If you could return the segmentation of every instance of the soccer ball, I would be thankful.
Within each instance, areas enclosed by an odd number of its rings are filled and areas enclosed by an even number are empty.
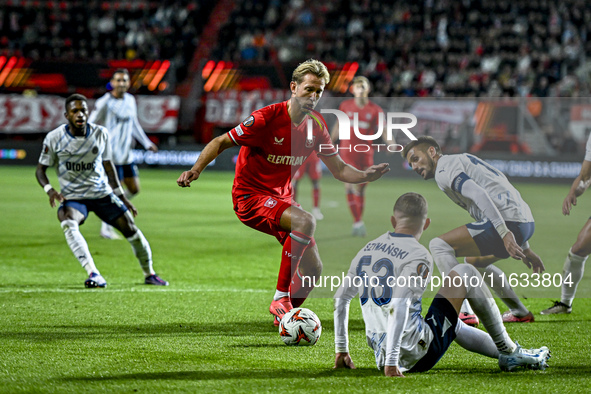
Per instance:
[[[315,344],[321,336],[322,329],[320,320],[314,312],[306,308],[295,308],[284,315],[279,325],[279,333],[282,340],[289,346],[310,346]]]

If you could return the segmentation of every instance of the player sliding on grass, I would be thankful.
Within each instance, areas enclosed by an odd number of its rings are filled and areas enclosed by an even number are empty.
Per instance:
[[[572,305],[578,285],[582,279],[584,272],[585,263],[591,251],[591,218],[589,218],[579,233],[576,241],[569,251],[563,266],[563,281],[561,289],[561,297],[560,301],[555,301],[553,306],[541,311],[542,315],[555,314],[568,314],[572,312]],[[579,175],[573,182],[569,191],[563,202],[562,211],[564,215],[569,215],[572,209],[577,203],[577,197],[581,196],[591,184],[591,134],[589,136],[586,146],[586,152]]]
[[[457,263],[456,257],[468,256],[467,262],[481,269],[497,295],[511,309],[503,314],[503,322],[534,322],[534,316],[523,304],[510,286],[503,271],[491,264],[501,259],[511,257],[521,260],[536,273],[544,272],[544,266],[540,258],[530,248],[528,242],[534,232],[534,220],[530,209],[519,193],[506,178],[503,173],[475,156],[468,154],[443,155],[440,146],[433,138],[423,136],[405,146],[401,154],[416,172],[426,180],[434,178],[440,189],[454,202],[469,212],[476,222],[459,227],[430,241],[429,247],[439,271],[446,276]],[[464,303],[460,318],[467,324],[478,325],[478,320],[469,307],[469,303]],[[471,258],[476,256],[485,256],[481,258]]]
[[[181,174],[177,181],[179,186],[188,187],[192,181],[197,180],[205,167],[225,149],[238,145],[242,146],[238,158],[232,193],[234,209],[239,219],[246,225],[262,232],[275,236],[283,246],[283,250],[276,291],[269,309],[277,326],[284,314],[294,307],[300,306],[307,297],[313,286],[303,286],[301,276],[316,277],[321,274],[322,265],[313,236],[316,225],[315,217],[292,202],[291,178],[305,159],[315,151],[336,179],[350,183],[374,182],[390,169],[386,163],[372,166],[362,172],[343,162],[332,145],[325,123],[320,114],[313,110],[329,81],[329,73],[323,63],[311,59],[299,65],[294,71],[290,85],[292,97],[287,101],[268,106],[256,111],[240,124],[225,134],[214,139],[205,147],[192,169]],[[308,138],[308,123],[313,125],[312,139]],[[319,144],[323,144],[322,152]]]
[[[169,284],[156,275],[152,266],[152,255],[149,243],[135,224],[131,212],[136,216],[138,212],[125,196],[110,158],[111,150],[107,128],[87,122],[88,110],[86,98],[79,94],[73,94],[66,99],[65,103],[67,124],[62,125],[46,135],[36,171],[36,178],[49,197],[50,206],[55,207],[57,199],[61,204],[58,210],[58,219],[64,232],[68,245],[89,276],[85,283],[85,287],[106,287],[107,283],[95,265],[87,244],[79,229],[86,219],[90,210],[94,212],[99,218],[119,230],[130,243],[144,273],[146,284],[165,286]],[[55,165],[61,192],[52,187],[46,174],[46,169]]]
[[[335,368],[356,368],[349,354],[347,326],[350,302],[359,293],[368,343],[374,352],[377,367],[390,377],[404,377],[403,372],[421,372],[430,370],[445,353],[453,340],[467,350],[497,359],[502,370],[511,371],[517,368],[544,369],[550,355],[547,347],[528,350],[522,348],[511,339],[506,331],[496,304],[488,288],[482,284],[482,278],[476,269],[468,264],[457,265],[451,269],[434,299],[425,317],[421,316],[421,298],[431,278],[433,261],[427,249],[418,242],[423,232],[430,224],[427,214],[427,202],[420,194],[408,193],[403,195],[396,201],[391,219],[394,231],[388,232],[367,244],[352,261],[348,274],[335,295],[334,323],[335,327]],[[466,325],[457,317],[464,299],[469,300],[489,333]]]

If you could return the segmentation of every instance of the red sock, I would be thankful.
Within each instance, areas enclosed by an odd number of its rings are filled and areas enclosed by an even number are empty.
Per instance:
[[[349,207],[355,222],[359,221],[359,212],[355,194],[353,193],[347,193],[347,199]]]
[[[314,208],[319,208],[320,190],[316,188],[314,189],[313,190],[313,204]]]
[[[292,266],[294,271],[295,270],[305,250],[309,245],[312,238],[302,233],[292,231],[283,246],[282,256],[277,285],[277,290],[288,293],[292,276]]]
[[[313,277],[306,277],[305,281],[303,281],[299,272],[299,269],[297,269],[291,279],[290,296],[292,304],[294,308],[300,307],[307,298],[310,293],[314,287],[314,281]]]
[[[363,215],[364,207],[364,195],[355,195],[356,200],[357,204],[358,213],[358,217],[356,220],[356,221],[360,221]]]

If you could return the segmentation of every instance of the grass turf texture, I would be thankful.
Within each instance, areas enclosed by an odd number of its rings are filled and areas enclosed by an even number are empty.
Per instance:
[[[422,374],[408,374],[406,379],[388,380],[375,367],[372,353],[366,344],[358,301],[352,303],[350,327],[351,353],[358,370],[331,370],[334,359],[332,305],[327,289],[320,289],[303,305],[315,311],[323,322],[323,334],[318,344],[310,348],[292,348],[284,346],[267,310],[276,282],[281,249],[274,238],[244,227],[234,216],[230,194],[232,173],[207,172],[189,189],[182,190],[174,183],[181,171],[141,170],[142,192],[134,202],[139,211],[136,222],[151,243],[156,271],[172,284],[166,288],[144,286],[142,273],[127,241],[107,241],[98,236],[100,224],[93,214],[81,228],[99,269],[109,284],[106,289],[83,289],[85,274],[68,248],[47,198],[35,181],[33,167],[0,167],[0,199],[2,206],[0,248],[0,300],[2,315],[0,322],[0,392],[72,392],[95,391],[140,392],[184,391],[189,392],[350,392],[394,389],[406,392],[497,392],[534,390],[540,392],[587,392],[590,385],[591,307],[588,297],[591,274],[582,279],[572,315],[540,316],[539,312],[560,296],[560,289],[552,287],[543,289],[515,288],[526,304],[536,315],[536,324],[507,324],[508,333],[525,347],[548,345],[552,352],[549,370],[501,373],[495,360],[469,353],[454,344],[432,371]],[[421,241],[426,246],[431,238],[470,221],[469,216],[440,192],[432,181],[383,179],[367,187],[365,220],[369,233],[365,239],[350,237],[350,220],[342,185],[327,175],[322,181],[322,203],[325,220],[318,224],[316,237],[328,276],[347,269],[352,257],[367,241],[389,230],[389,217],[395,199],[404,192],[417,191],[427,198],[433,223]],[[536,217],[536,232],[530,244],[544,260],[549,273],[560,272],[565,255],[588,216],[591,203],[585,194],[569,218],[559,213],[568,185],[517,184]],[[303,207],[310,207],[309,180],[302,179],[299,192]],[[507,260],[498,264],[508,272],[526,272],[521,262]],[[425,299],[424,312],[431,301]],[[49,177],[57,185],[54,174]]]

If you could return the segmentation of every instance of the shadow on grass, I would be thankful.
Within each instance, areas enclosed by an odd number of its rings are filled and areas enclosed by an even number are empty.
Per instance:
[[[339,370],[327,369],[315,372],[308,372],[301,369],[245,369],[225,371],[190,371],[168,372],[141,373],[119,374],[108,376],[84,376],[59,379],[60,381],[77,382],[98,382],[115,381],[138,380],[192,380],[197,381],[206,380],[249,379],[247,380],[257,379],[268,380],[271,376],[275,379],[300,379],[331,378],[340,377],[344,378],[355,377],[361,377],[382,376],[382,372],[374,368],[362,368],[354,370]]]
[[[261,334],[276,333],[278,329],[266,321],[244,321],[239,324],[217,323],[198,323],[194,322],[188,323],[162,324],[106,325],[84,325],[38,326],[30,329],[26,332],[9,332],[5,331],[1,334],[3,339],[23,340],[40,342],[60,340],[81,340],[116,337],[139,337],[147,335],[156,336],[205,335],[213,336],[230,337],[234,336],[238,337],[251,336],[255,334]],[[248,333],[243,329],[248,326]]]

